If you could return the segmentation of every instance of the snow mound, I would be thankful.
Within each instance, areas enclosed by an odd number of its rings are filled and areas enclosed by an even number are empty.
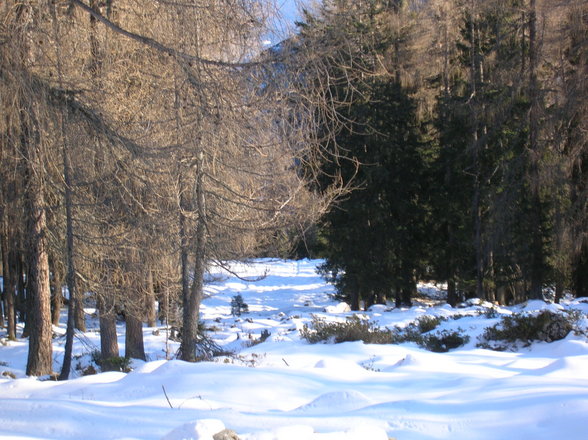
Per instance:
[[[521,311],[528,312],[538,313],[542,311],[546,311],[556,313],[563,311],[565,309],[562,305],[554,303],[547,303],[542,300],[529,300],[526,305]]]
[[[391,308],[386,305],[380,304],[375,304],[371,306],[370,306],[368,310],[369,312],[376,313],[383,313],[387,312],[391,310]]]
[[[325,412],[330,412],[334,411],[338,413],[352,411],[364,408],[373,404],[373,402],[367,396],[360,392],[351,390],[346,391],[338,391],[322,394],[311,402],[296,409],[294,411],[318,413]]]
[[[351,311],[350,307],[347,303],[343,302],[338,303],[340,304],[334,305],[325,306],[324,311],[327,313],[333,314],[346,313]]]
[[[213,435],[225,429],[225,426],[223,422],[217,419],[202,419],[195,422],[187,423],[173,430],[163,437],[162,440],[213,440]]]

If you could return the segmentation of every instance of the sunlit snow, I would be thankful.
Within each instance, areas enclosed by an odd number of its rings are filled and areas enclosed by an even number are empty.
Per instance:
[[[24,377],[27,352],[26,340],[7,342],[4,329],[0,329],[0,439],[188,439],[211,440],[213,434],[225,428],[235,431],[241,440],[325,440],[450,439],[454,440],[553,439],[578,440],[588,438],[586,423],[588,412],[588,342],[585,336],[571,334],[563,340],[551,343],[536,343],[513,352],[496,352],[476,347],[477,336],[500,319],[500,315],[527,310],[573,308],[588,312],[587,299],[567,300],[561,307],[536,301],[515,307],[495,307],[496,314],[483,313],[493,305],[474,301],[464,307],[454,309],[439,301],[424,298],[409,309],[395,309],[391,304],[360,313],[384,326],[404,326],[425,314],[460,318],[443,321],[440,328],[465,330],[471,338],[467,345],[443,354],[428,352],[410,343],[398,345],[367,345],[360,342],[310,345],[299,337],[301,328],[310,321],[313,314],[333,320],[353,315],[330,296],[334,290],[315,273],[316,261],[281,261],[259,260],[250,265],[236,264],[231,268],[247,278],[268,272],[265,278],[252,284],[222,272],[213,273],[201,311],[203,318],[217,344],[236,354],[197,364],[165,359],[176,351],[179,343],[166,340],[165,326],[143,329],[149,362],[133,361],[133,373],[110,372],[82,377],[78,369],[66,383]],[[88,308],[88,332],[76,338],[74,367],[89,366],[90,352],[100,346],[96,320]],[[231,314],[231,298],[239,293],[249,306],[249,313],[234,318]],[[54,370],[60,370],[64,338],[58,337],[54,346]],[[431,298],[440,296],[437,287],[428,285],[421,288]],[[255,345],[263,330],[272,333],[265,342]],[[119,326],[121,355],[124,351],[124,325]],[[63,335],[64,324],[54,330]]]

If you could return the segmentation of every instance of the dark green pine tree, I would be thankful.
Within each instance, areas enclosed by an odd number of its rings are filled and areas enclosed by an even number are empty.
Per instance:
[[[562,146],[565,176],[566,180],[563,185],[569,192],[569,204],[562,210],[565,214],[564,224],[560,226],[560,234],[572,242],[565,245],[569,262],[571,279],[568,284],[576,296],[588,297],[588,173],[585,168],[588,161],[588,5],[579,3],[570,7],[565,32],[562,36],[566,42],[563,70],[565,74],[560,83],[562,99],[560,106],[556,109],[557,129],[557,138]]]
[[[473,127],[469,109],[465,106],[467,85],[463,78],[453,78],[450,90],[447,86],[437,101],[435,126],[437,131],[438,150],[435,162],[432,167],[432,183],[429,193],[432,208],[431,223],[431,231],[432,249],[430,257],[433,278],[447,282],[447,300],[450,305],[454,306],[463,299],[465,295],[471,296],[475,292],[476,278],[476,270],[475,251],[473,243],[474,219],[471,214],[475,177],[469,170],[471,166],[471,156],[468,152]]]
[[[324,219],[321,227],[324,243],[323,256],[327,259],[322,269],[336,284],[341,295],[351,303],[353,309],[359,309],[361,299],[367,306],[393,296],[397,306],[411,306],[411,297],[416,290],[417,277],[423,272],[427,234],[424,227],[427,208],[423,203],[423,185],[426,166],[423,156],[427,146],[421,142],[420,128],[415,116],[415,104],[404,89],[391,79],[370,81],[369,89],[362,93],[363,99],[354,101],[347,109],[345,117],[355,122],[351,127],[338,134],[337,141],[341,150],[347,156],[342,162],[348,166],[329,164],[338,167],[337,172],[347,179],[353,179],[356,189],[334,206]],[[360,164],[357,169],[351,164]],[[329,174],[335,170],[326,170]]]
[[[314,28],[314,39],[327,44],[323,59],[328,66],[329,92],[339,121],[343,121],[335,135],[325,147],[335,152],[335,160],[325,161],[322,166],[323,176],[335,176],[356,189],[339,201],[323,219],[321,232],[325,262],[322,272],[335,283],[341,296],[350,301],[352,309],[358,309],[362,300],[366,307],[393,297],[398,306],[410,306],[417,279],[423,271],[426,247],[425,218],[428,210],[424,194],[427,144],[422,141],[421,128],[416,116],[416,106],[409,89],[401,85],[401,63],[407,52],[408,29],[398,15],[407,12],[403,1],[392,2],[373,0],[361,3],[340,1],[333,3],[333,9],[325,10],[321,21],[308,21]],[[313,31],[307,28],[303,30],[303,37]],[[322,185],[328,186],[332,181],[327,177]],[[323,31],[317,40],[316,27]],[[332,121],[326,120],[327,132]]]
[[[435,268],[440,277],[448,280],[449,303],[456,303],[459,290],[493,301],[518,301],[526,295],[539,268],[545,272],[549,232],[548,199],[538,197],[534,185],[536,174],[530,169],[538,164],[539,150],[530,153],[530,112],[531,104],[528,68],[528,27],[524,13],[524,2],[517,0],[497,0],[478,4],[468,4],[462,18],[460,39],[457,43],[458,56],[454,61],[460,68],[440,96],[438,110],[439,151],[436,176],[443,200],[436,204],[438,237],[447,243],[447,247],[439,252]]]

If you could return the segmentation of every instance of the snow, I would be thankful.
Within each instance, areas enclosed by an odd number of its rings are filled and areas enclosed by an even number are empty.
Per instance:
[[[315,317],[340,321],[353,314],[332,297],[333,289],[314,272],[318,261],[285,261],[257,260],[250,264],[233,264],[232,270],[252,279],[264,273],[268,276],[257,282],[246,282],[219,270],[211,274],[201,314],[216,343],[236,354],[194,364],[165,359],[177,349],[178,342],[165,343],[166,328],[143,328],[149,362],[133,361],[132,373],[113,372],[84,376],[77,370],[70,381],[58,382],[24,376],[27,352],[26,340],[6,341],[4,329],[0,329],[0,373],[12,373],[16,378],[0,375],[0,439],[119,439],[212,440],[212,435],[226,428],[235,431],[241,440],[295,440],[480,439],[586,439],[585,419],[588,414],[588,343],[586,336],[571,334],[563,340],[550,343],[537,342],[516,351],[497,352],[476,347],[477,337],[504,314],[576,309],[588,313],[586,299],[568,299],[560,306],[533,300],[522,306],[500,307],[474,300],[454,309],[436,300],[442,294],[436,286],[422,286],[421,292],[428,295],[409,309],[396,309],[391,305],[373,307],[360,314],[384,326],[406,326],[423,314],[445,318],[438,329],[463,330],[471,336],[469,344],[446,353],[431,353],[412,343],[396,345],[370,345],[359,342],[311,345],[301,339],[299,331]],[[83,368],[90,364],[90,351],[100,346],[96,320],[88,308],[88,332],[76,338],[73,365]],[[231,298],[240,293],[249,307],[249,312],[238,317],[231,316]],[[64,338],[55,339],[54,370],[60,370]],[[121,354],[124,350],[124,325],[119,326]],[[257,343],[263,331],[272,333],[264,342]],[[63,335],[63,323],[54,332]]]

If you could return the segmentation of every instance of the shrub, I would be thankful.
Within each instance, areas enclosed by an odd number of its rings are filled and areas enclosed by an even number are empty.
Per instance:
[[[116,356],[105,359],[102,359],[101,352],[98,350],[96,350],[91,353],[91,358],[94,363],[100,367],[101,371],[105,372],[108,371],[119,371],[127,373],[132,371],[131,365],[132,361],[130,358],[120,356]]]
[[[417,318],[416,324],[420,333],[426,333],[435,329],[441,322],[445,320],[445,318],[432,316],[428,315],[424,315]]]
[[[365,343],[371,343],[382,344],[391,343],[393,339],[391,331],[387,329],[383,330],[377,327],[376,323],[371,321],[362,319],[358,315],[353,315],[344,322],[328,322],[313,315],[312,321],[310,326],[305,324],[301,332],[301,337],[305,339],[310,343],[327,342],[332,342],[337,343],[353,341],[362,341]]]
[[[253,347],[262,343],[266,341],[271,335],[271,334],[267,329],[263,329],[261,333],[259,338],[257,339],[252,339],[252,335],[251,334],[249,335],[251,340],[246,344],[250,347]]]
[[[365,343],[386,344],[398,344],[408,342],[413,342],[425,349],[437,352],[444,352],[463,345],[469,341],[469,336],[463,335],[458,331],[451,332],[444,330],[435,334],[423,335],[423,331],[427,332],[436,327],[444,318],[422,317],[403,328],[396,326],[393,330],[387,329],[380,329],[375,322],[362,319],[355,314],[345,322],[327,322],[323,319],[314,316],[310,325],[305,325],[301,331],[301,337],[305,339],[310,343],[327,342],[336,343],[361,340]]]
[[[503,317],[499,323],[486,329],[482,336],[478,346],[488,348],[502,350],[507,348],[518,342],[522,342],[525,346],[529,346],[532,341],[536,341],[551,342],[565,338],[570,332],[577,329],[577,323],[580,317],[579,312],[556,313],[545,310],[536,315],[521,313]],[[501,341],[507,343],[507,345],[501,345],[493,344],[492,341]]]
[[[435,352],[446,352],[464,345],[469,342],[470,338],[468,335],[462,335],[459,330],[454,331],[443,330],[437,333],[424,336],[420,345],[427,350]]]

